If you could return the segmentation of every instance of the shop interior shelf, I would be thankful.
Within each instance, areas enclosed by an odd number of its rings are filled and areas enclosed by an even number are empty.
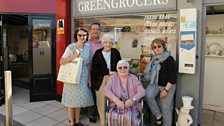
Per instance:
[[[204,55],[207,57],[215,57],[220,58],[224,58],[224,56],[212,55]]]
[[[206,37],[224,37],[224,34],[206,34]]]

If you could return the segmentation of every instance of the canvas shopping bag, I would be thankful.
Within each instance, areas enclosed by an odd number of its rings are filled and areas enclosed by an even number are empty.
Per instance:
[[[82,67],[83,58],[78,57],[76,58],[71,62],[60,66],[58,75],[57,80],[65,83],[74,84],[80,84],[81,73]]]

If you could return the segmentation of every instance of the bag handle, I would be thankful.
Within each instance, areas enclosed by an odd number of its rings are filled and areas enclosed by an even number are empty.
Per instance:
[[[68,48],[74,53],[77,49],[80,53],[81,52],[83,51],[81,50],[78,48],[77,48],[75,43],[73,43],[68,46]],[[83,47],[84,50],[85,46],[85,44]]]
[[[77,48],[76,49],[75,43],[73,43],[68,46],[68,47],[72,52],[73,54],[75,52]]]

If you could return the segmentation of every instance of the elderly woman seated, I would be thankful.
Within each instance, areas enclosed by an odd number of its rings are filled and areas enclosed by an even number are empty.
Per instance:
[[[124,60],[120,60],[117,64],[117,73],[114,74],[109,77],[109,80],[107,84],[104,89],[104,95],[110,99],[110,106],[108,114],[107,113],[108,126],[139,126],[140,124],[140,116],[142,108],[141,103],[139,102],[141,98],[145,96],[145,91],[141,83],[135,75],[131,74],[129,74],[129,64],[128,62]]]

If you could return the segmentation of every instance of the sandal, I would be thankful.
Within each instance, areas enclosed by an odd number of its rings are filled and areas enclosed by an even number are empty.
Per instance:
[[[79,123],[75,123],[74,126],[84,126],[80,121]]]
[[[69,126],[74,126],[76,124],[70,124],[69,122]]]
[[[70,123],[72,121],[69,120],[68,122]],[[74,117],[74,121],[75,123],[75,119]]]
[[[71,125],[73,124],[70,124],[71,122],[69,119],[68,123],[69,121],[70,126],[75,126],[73,125],[75,124]],[[74,117],[74,121],[75,123],[75,119]]]
[[[162,115],[158,120],[156,117],[155,124],[157,126],[161,126],[162,124]]]

